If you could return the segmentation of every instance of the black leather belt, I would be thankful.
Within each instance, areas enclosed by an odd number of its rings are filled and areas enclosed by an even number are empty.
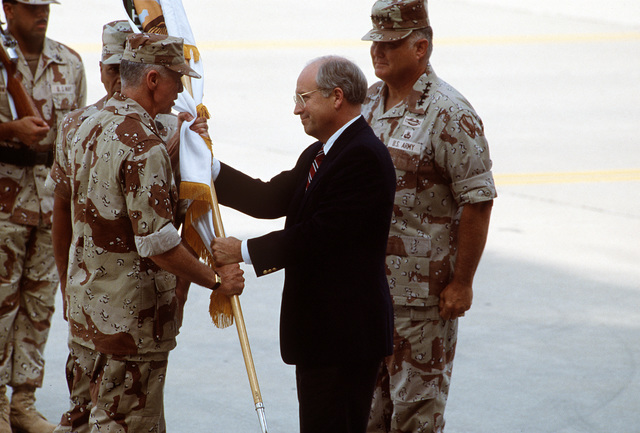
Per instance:
[[[16,166],[29,167],[39,164],[43,164],[49,167],[53,164],[54,158],[54,154],[52,150],[45,152],[37,152],[27,148],[12,148],[0,146],[0,162],[16,165]]]

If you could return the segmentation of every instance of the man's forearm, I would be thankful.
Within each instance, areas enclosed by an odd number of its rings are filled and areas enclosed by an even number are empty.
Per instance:
[[[5,141],[13,139],[15,136],[14,125],[14,121],[9,121],[11,122],[6,122],[0,123],[0,140]]]
[[[183,242],[165,253],[150,257],[155,263],[163,269],[181,278],[191,281],[191,282],[207,288],[213,287],[216,281],[215,276],[215,271],[202,262],[190,252]]]
[[[459,284],[471,285],[485,246],[487,238],[491,212],[493,201],[484,202],[469,204],[465,205],[462,212],[458,230],[458,248],[453,277]]]
[[[55,263],[60,278],[61,286],[64,296],[64,291],[66,287],[66,278],[72,234],[72,227],[70,201],[56,195],[54,197],[54,206],[52,222],[52,240]]]

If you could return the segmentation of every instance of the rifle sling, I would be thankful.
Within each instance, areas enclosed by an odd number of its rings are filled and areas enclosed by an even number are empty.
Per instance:
[[[52,165],[54,158],[54,154],[52,150],[44,152],[37,152],[27,148],[13,148],[0,146],[0,162],[23,167],[31,167],[39,164],[43,164],[49,167]]]

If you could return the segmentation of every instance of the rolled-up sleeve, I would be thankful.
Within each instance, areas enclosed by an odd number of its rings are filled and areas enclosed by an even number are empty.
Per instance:
[[[497,196],[494,180],[491,171],[489,171],[451,184],[452,191],[457,203],[462,204],[468,204],[481,202],[491,200]]]
[[[180,235],[175,227],[171,224],[167,224],[158,231],[145,236],[135,236],[135,243],[139,254],[143,257],[149,257],[159,255],[164,253],[179,245],[181,241]]]

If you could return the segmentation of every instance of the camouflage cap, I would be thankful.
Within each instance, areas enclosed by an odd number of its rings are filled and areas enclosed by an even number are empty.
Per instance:
[[[55,0],[14,0],[15,2],[24,4],[29,5],[43,5],[56,4],[60,4],[59,1]]]
[[[101,62],[104,64],[119,64],[122,58],[125,46],[127,36],[133,33],[131,26],[127,20],[119,20],[108,23],[103,26],[102,43],[103,41]]]
[[[147,33],[135,33],[127,37],[126,44],[122,59],[133,62],[140,63],[160,65],[184,75],[196,78],[202,78],[185,62],[183,43],[182,38],[159,34]]]
[[[427,11],[427,0],[379,0],[373,5],[371,19],[374,28],[361,38],[364,40],[383,42],[390,42],[406,38],[412,31],[418,29],[430,27]]]

